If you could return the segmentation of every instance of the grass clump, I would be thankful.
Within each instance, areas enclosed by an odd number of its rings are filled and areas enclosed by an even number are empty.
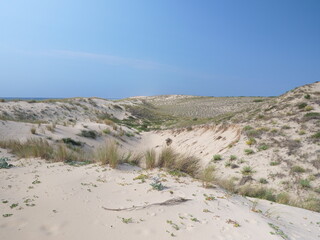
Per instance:
[[[263,184],[267,184],[268,183],[267,179],[263,178],[260,178],[259,181],[259,183]]]
[[[306,179],[302,179],[299,181],[299,185],[300,184],[302,188],[311,188],[310,181],[311,180]]]
[[[307,120],[316,119],[320,119],[320,113],[318,112],[308,112],[310,113],[306,113],[304,116],[304,119]]]
[[[175,163],[178,157],[178,154],[170,147],[165,147],[167,148],[163,148],[159,155],[158,164],[159,167],[164,167],[170,169],[174,168]]]
[[[256,140],[255,139],[251,137],[252,138],[248,138],[250,139],[246,141],[246,144],[250,146],[256,144]]]
[[[263,151],[269,149],[269,146],[266,144],[262,144],[258,146],[258,150],[261,151]]]
[[[245,149],[244,151],[246,155],[249,155],[254,154],[254,151],[251,149]]]
[[[36,133],[36,128],[34,127],[33,126],[30,130],[30,131],[34,136]]]
[[[275,202],[276,200],[276,195],[274,194],[274,190],[262,187],[255,187],[247,185],[244,186],[238,189],[238,193],[245,196],[257,198],[264,199]]]
[[[213,160],[215,161],[219,161],[222,160],[222,156],[219,154],[217,154],[213,156]]]
[[[33,157],[38,158],[42,158],[47,160],[52,158],[53,152],[54,150],[52,146],[45,140],[41,138],[31,138],[24,142],[17,140],[0,141],[0,147],[8,149],[10,149],[12,153],[19,157],[20,158],[29,158]]]
[[[304,173],[306,171],[303,167],[296,165],[292,167],[291,166],[291,171],[295,173]]]
[[[154,169],[152,168],[156,167],[156,153],[154,149],[150,149],[145,152],[145,160],[146,168],[149,169]]]
[[[253,173],[254,172],[252,167],[248,166],[244,166],[241,171],[242,174],[245,175],[252,175]]]
[[[281,164],[281,162],[277,161],[271,161],[270,164],[270,166],[276,166]]]
[[[232,161],[233,161],[237,160],[237,156],[235,155],[230,155],[230,156],[229,160]]]
[[[318,133],[313,134],[311,137],[315,139],[320,139],[320,132],[316,132]]]
[[[207,188],[211,186],[211,184],[214,180],[214,174],[215,168],[212,164],[211,166],[207,166],[204,170],[201,176],[201,179],[203,183],[203,187]]]
[[[98,134],[95,130],[81,130],[81,133],[79,135],[83,137],[95,139],[97,138]]]
[[[96,160],[102,163],[103,164],[110,164],[108,165],[112,168],[116,168],[118,165],[120,161],[120,156],[117,144],[114,142],[110,142],[112,143],[107,143],[104,145],[99,147],[96,151],[95,156]]]
[[[82,142],[74,140],[70,138],[63,138],[61,139],[63,142],[64,143],[68,145],[75,146],[82,146]]]
[[[307,105],[307,103],[303,102],[298,104],[297,103],[297,107],[300,109],[304,109]]]

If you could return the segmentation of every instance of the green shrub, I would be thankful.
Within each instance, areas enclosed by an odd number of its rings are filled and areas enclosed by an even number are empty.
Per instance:
[[[230,158],[228,158],[232,161],[236,160],[237,158],[237,156],[235,155],[230,155]]]
[[[308,94],[307,94],[303,97],[306,99],[310,99],[312,97]]]

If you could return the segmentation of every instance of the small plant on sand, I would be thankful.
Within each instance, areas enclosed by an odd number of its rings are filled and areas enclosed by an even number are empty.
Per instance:
[[[299,182],[302,188],[311,188],[310,181],[307,179],[301,179]]]
[[[203,183],[203,187],[207,188],[211,187],[211,183],[212,183],[214,179],[214,174],[215,168],[212,164],[211,166],[207,166],[203,171],[201,178],[201,179]]]
[[[254,153],[255,152],[251,149],[245,149],[244,151],[246,155],[250,155]]]
[[[296,165],[292,167],[291,170],[292,172],[297,173],[304,173],[306,171],[303,167]]]
[[[33,126],[30,130],[30,131],[34,136],[36,133],[36,128],[34,127]]]
[[[267,179],[263,178],[260,178],[259,181],[261,184],[267,184],[268,183]]]
[[[53,133],[54,131],[55,133],[56,124],[54,123],[50,124],[52,125],[47,125],[46,128],[47,130]]]
[[[262,144],[258,146],[258,150],[261,151],[267,150],[269,147],[267,144]]]
[[[81,130],[81,133],[79,135],[83,137],[95,139],[97,138],[98,134],[96,131],[92,130]]]
[[[222,156],[218,154],[217,154],[213,156],[213,160],[215,161],[219,161],[222,160]]]
[[[161,191],[165,189],[165,186],[161,183],[160,178],[153,178],[153,183],[150,184],[151,187],[152,185],[152,189],[159,191]]]
[[[229,159],[231,160],[229,161],[233,161],[237,160],[237,156],[235,155],[231,155]]]
[[[286,240],[290,239],[289,238],[279,227],[271,223],[268,223],[270,227],[274,230],[274,232],[270,232],[270,234],[275,235],[277,235],[281,237]]]
[[[241,171],[242,174],[245,175],[252,175],[253,174],[253,170],[252,167],[248,166],[244,166]]]
[[[112,168],[116,168],[119,163],[120,159],[120,156],[117,144],[113,140],[113,142],[106,143],[98,148],[95,154],[96,158],[96,160],[102,162],[100,163],[105,164],[109,163],[109,166]]]
[[[122,222],[126,224],[131,223],[133,223],[133,219],[131,218],[122,218]]]
[[[169,168],[174,168],[175,163],[178,157],[178,154],[174,152],[174,150],[170,147],[165,147],[167,148],[163,148],[159,155],[158,162],[158,166],[161,167]]]
[[[246,144],[250,146],[256,144],[256,140],[255,139],[251,137],[252,138],[249,138],[246,142]]]
[[[149,169],[153,169],[156,165],[156,153],[154,149],[150,149],[152,150],[147,150],[145,153],[145,158],[146,168]]]

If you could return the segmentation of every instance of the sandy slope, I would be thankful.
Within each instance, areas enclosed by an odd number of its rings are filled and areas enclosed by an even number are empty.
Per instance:
[[[8,170],[0,169],[1,201],[6,203],[1,203],[0,234],[0,239],[89,239],[218,239],[228,239],[232,240],[249,239],[283,239],[279,236],[270,234],[276,231],[270,227],[269,222],[278,227],[291,239],[311,240],[320,239],[320,214],[301,209],[270,203],[266,201],[259,201],[255,209],[261,209],[261,213],[252,211],[253,203],[245,198],[234,196],[230,196],[220,189],[203,189],[200,183],[189,178],[176,179],[163,172],[148,172],[128,166],[121,166],[119,170],[114,170],[96,165],[91,165],[76,167],[65,165],[61,163],[46,163],[42,160],[31,159],[14,161],[15,167]],[[102,208],[124,208],[162,202],[177,197],[182,197],[191,200],[174,206],[153,206],[144,209],[128,211],[109,211]],[[161,191],[151,190],[152,177],[161,177],[163,183],[167,188]],[[150,178],[144,183],[139,180],[132,180],[141,173],[149,174]],[[205,195],[215,198],[207,201]],[[2,214],[14,214],[9,217],[3,217]],[[15,203],[19,205],[11,209],[10,206]],[[129,223],[125,223],[123,219],[131,219]],[[239,227],[234,226],[234,222],[239,223]]]

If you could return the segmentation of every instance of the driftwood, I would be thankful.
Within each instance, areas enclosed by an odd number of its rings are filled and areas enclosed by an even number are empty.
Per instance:
[[[167,200],[163,202],[158,203],[154,203],[141,206],[136,206],[125,208],[117,208],[115,209],[111,208],[107,208],[102,206],[103,209],[110,211],[126,211],[139,210],[147,208],[153,206],[170,206],[177,205],[181,203],[187,202],[188,201],[192,199],[187,199],[180,197],[177,198],[175,198]]]

